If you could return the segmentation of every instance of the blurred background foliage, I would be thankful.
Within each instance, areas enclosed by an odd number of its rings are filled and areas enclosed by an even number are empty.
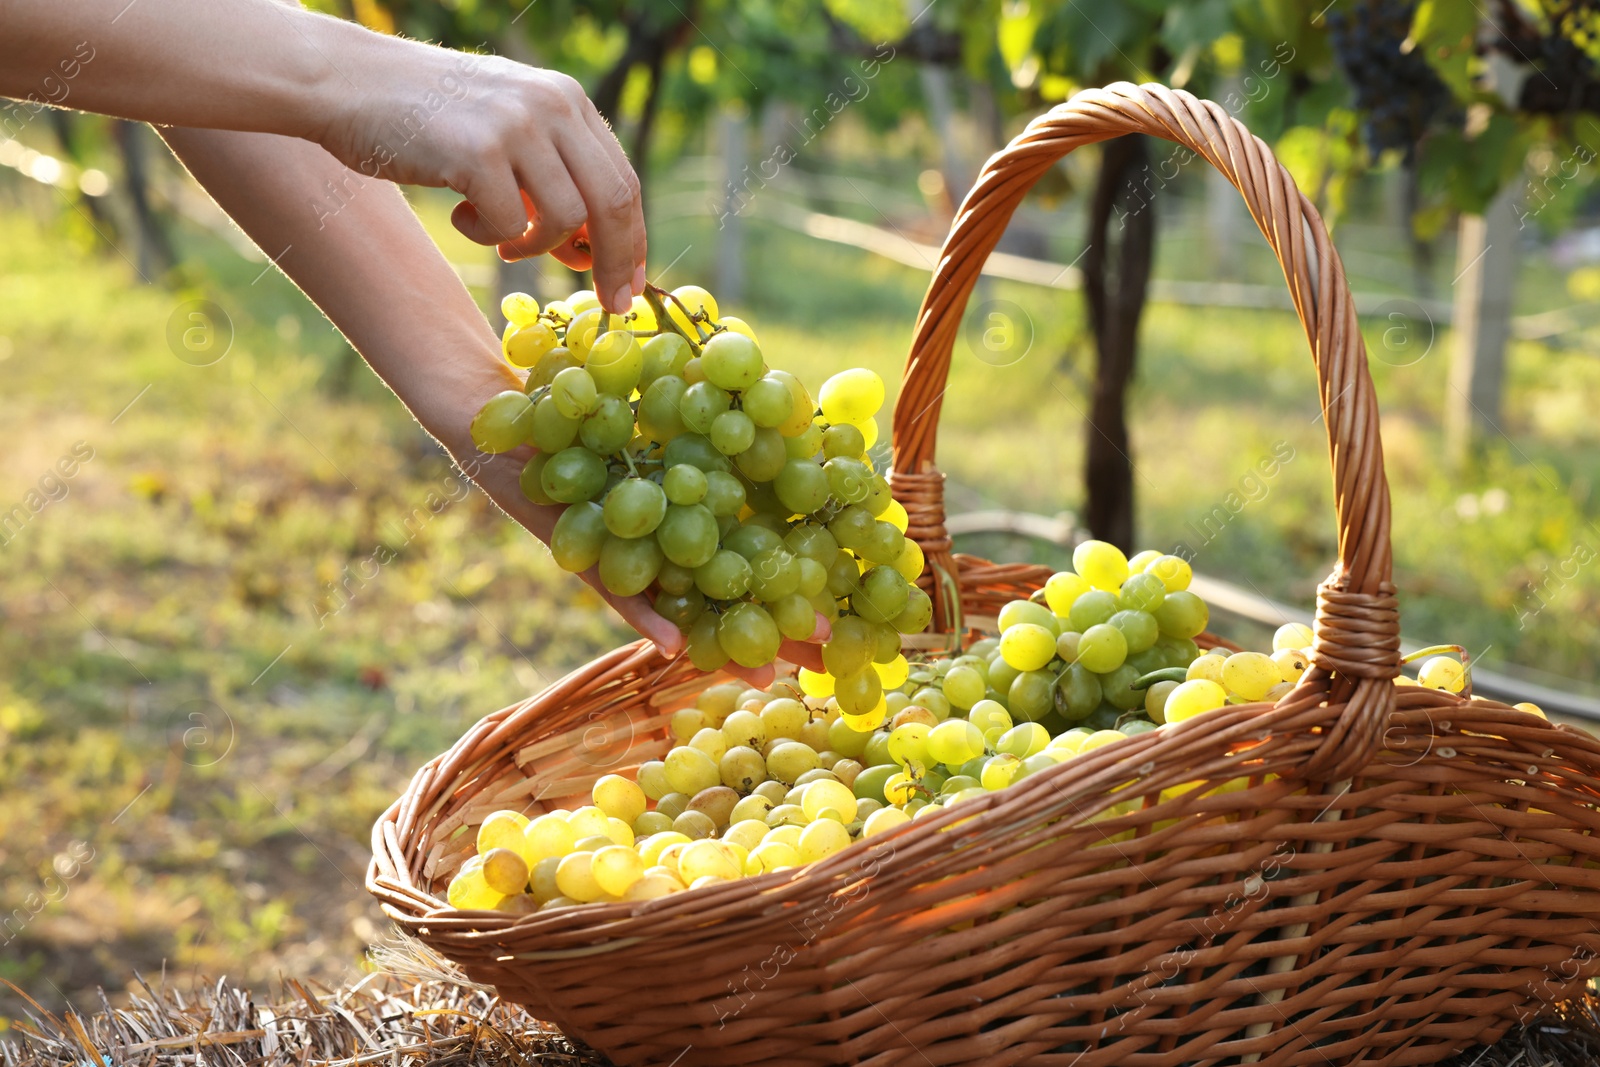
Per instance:
[[[361,888],[368,826],[414,771],[477,720],[627,637],[599,601],[473,491],[307,302],[225,223],[143,128],[20,102],[0,114],[0,516],[21,504],[25,521],[0,534],[0,974],[52,1006],[146,975],[346,978],[384,925]],[[1408,636],[1462,643],[1495,667],[1591,690],[1600,680],[1600,537],[1592,488],[1600,469],[1600,229],[1594,185],[1597,17],[1591,3],[1519,0],[1484,9],[1440,0],[1180,0],[537,0],[327,0],[324,11],[371,27],[562,69],[584,81],[644,176],[656,281],[707,284],[760,331],[769,360],[817,382],[843,366],[872,366],[894,390],[933,253],[985,157],[1081,86],[1156,79],[1212,98],[1270,144],[1328,218],[1363,306],[1394,491],[1396,574]],[[1015,218],[1001,250],[1081,274],[1083,292],[987,277],[954,362],[939,451],[953,511],[1002,508],[1071,515],[1106,537],[1195,552],[1197,569],[1305,606],[1334,555],[1324,435],[1299,325],[1283,306],[1281,273],[1234,193],[1165,145],[1131,140],[1083,150],[1051,170]],[[1502,375],[1488,420],[1452,432],[1456,374],[1486,349],[1459,331],[1463,243],[1497,203],[1511,212],[1509,281],[1483,299],[1503,305]],[[555,264],[505,265],[449,229],[450,196],[414,189],[412,202],[493,319],[500,293],[518,287],[552,298],[584,283]],[[200,298],[225,312],[232,347],[203,368],[175,359],[166,331]],[[977,346],[992,309],[1004,307],[1024,355],[998,362]],[[1059,549],[989,535],[963,546],[995,555],[1060,559]],[[1286,446],[1295,457],[1264,479],[1256,462]],[[0,992],[0,1029],[21,1002]]]

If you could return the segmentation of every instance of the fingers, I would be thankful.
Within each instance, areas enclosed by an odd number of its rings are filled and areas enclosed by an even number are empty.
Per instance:
[[[614,132],[591,103],[585,113],[590,128],[619,173],[634,175],[634,187],[638,188],[637,177],[626,154]],[[634,198],[634,217],[632,257],[630,261],[636,268],[633,290],[635,296],[642,292],[644,280],[642,272],[647,259],[647,237],[643,214],[642,193]]]
[[[775,678],[775,672],[773,667],[769,665],[755,668],[744,668],[730,661],[723,669],[726,673],[745,681],[754,688],[765,690],[771,686]]]
[[[528,230],[528,219],[524,200],[518,187],[516,176],[509,167],[486,166],[472,174],[465,186],[457,190],[467,199],[452,211],[452,224],[465,236],[479,244],[495,245],[516,240]]]
[[[557,145],[587,208],[587,224],[592,246],[594,289],[604,308],[614,313],[625,313],[630,307],[634,294],[635,268],[643,261],[635,257],[635,249],[642,248],[644,227],[638,180],[624,159],[620,169],[607,154],[596,150],[595,138],[591,135],[563,140]]]
[[[648,599],[642,596],[619,597],[606,590],[600,580],[596,567],[582,573],[581,578],[593,588],[640,634],[655,643],[662,653],[669,657],[676,656],[683,648],[685,638],[677,626],[657,613]]]
[[[498,249],[503,260],[512,261],[541,255],[571,243],[584,228],[587,210],[582,196],[554,150],[531,153],[518,164],[517,175],[523,189],[523,201],[532,225],[513,239],[503,239]]]
[[[811,643],[814,639],[802,642],[789,640],[782,643],[779,653],[780,658],[801,667],[820,673],[825,672],[819,644]]]

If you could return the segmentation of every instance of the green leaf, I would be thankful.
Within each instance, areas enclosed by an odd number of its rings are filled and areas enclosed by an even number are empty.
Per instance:
[[[1232,30],[1231,0],[1190,0],[1190,2],[1170,5],[1167,9],[1161,27],[1160,35],[1163,42],[1172,53],[1181,54],[1190,48],[1207,46]]]
[[[1458,0],[1421,0],[1414,15],[1410,39],[1414,48],[1420,49],[1424,57],[1459,100],[1469,100],[1474,96],[1473,71],[1476,59],[1474,40],[1479,18],[1479,5]]]

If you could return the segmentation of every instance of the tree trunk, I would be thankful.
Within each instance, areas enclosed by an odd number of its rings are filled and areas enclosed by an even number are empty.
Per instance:
[[[1088,217],[1087,245],[1082,266],[1087,313],[1095,341],[1096,373],[1086,434],[1085,479],[1086,491],[1085,522],[1092,535],[1129,551],[1134,533],[1134,493],[1126,413],[1126,392],[1135,368],[1138,328],[1146,299],[1153,258],[1154,222],[1152,189],[1137,179],[1146,171],[1148,156],[1147,141],[1142,135],[1128,135],[1104,142],[1100,169]]]
[[[176,264],[176,257],[164,225],[150,201],[148,159],[143,124],[114,119],[113,132],[123,166],[125,188],[133,214],[138,244],[137,251],[138,269],[144,280],[149,281],[164,274]]]

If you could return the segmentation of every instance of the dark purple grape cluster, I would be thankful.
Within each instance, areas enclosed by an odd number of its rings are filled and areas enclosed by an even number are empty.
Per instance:
[[[1364,136],[1373,154],[1399,148],[1407,165],[1413,164],[1420,141],[1432,126],[1461,122],[1461,113],[1451,92],[1418,50],[1405,51],[1402,47],[1410,32],[1416,5],[1415,0],[1354,0],[1330,8],[1325,16],[1335,57],[1354,93],[1356,107],[1362,116]]]

